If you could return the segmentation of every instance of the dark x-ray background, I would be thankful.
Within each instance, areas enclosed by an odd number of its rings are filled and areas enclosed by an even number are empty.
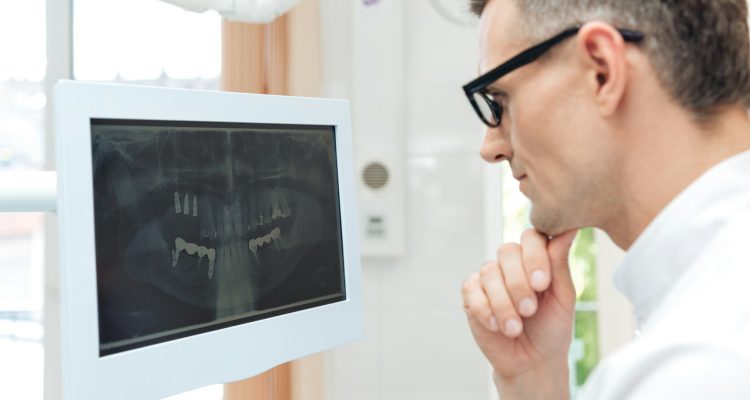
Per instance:
[[[104,355],[344,299],[343,262],[333,126],[245,125],[93,119],[91,124],[96,245],[96,257],[100,352]]]

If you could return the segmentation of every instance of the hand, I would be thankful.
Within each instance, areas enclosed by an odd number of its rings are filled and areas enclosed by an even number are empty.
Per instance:
[[[569,393],[567,357],[572,335],[576,296],[568,265],[568,255],[577,230],[569,231],[551,239],[532,228],[522,233],[521,244],[507,243],[498,248],[497,260],[485,263],[479,272],[469,276],[462,287],[464,306],[470,327],[476,342],[495,370],[495,380],[503,399],[514,398],[567,398]]]

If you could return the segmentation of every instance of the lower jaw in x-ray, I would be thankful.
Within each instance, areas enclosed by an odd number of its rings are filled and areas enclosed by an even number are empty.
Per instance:
[[[145,280],[184,302],[207,308],[224,308],[252,304],[255,299],[276,288],[297,264],[318,235],[317,228],[323,224],[321,208],[311,196],[294,189],[252,190],[225,202],[210,195],[202,195],[195,192],[182,194],[176,191],[180,197],[194,199],[180,203],[180,210],[176,207],[165,210],[161,216],[139,229],[126,244],[124,257],[127,270],[136,279]]]

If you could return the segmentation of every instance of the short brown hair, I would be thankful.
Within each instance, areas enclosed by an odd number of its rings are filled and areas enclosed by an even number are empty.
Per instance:
[[[534,40],[540,40],[568,26],[595,20],[607,22],[619,27],[639,30],[646,34],[643,45],[662,84],[682,106],[692,111],[699,117],[709,116],[720,106],[740,103],[750,108],[750,37],[748,30],[746,0],[513,0],[522,13],[529,36]],[[497,0],[470,0],[470,9],[480,16],[488,2]]]

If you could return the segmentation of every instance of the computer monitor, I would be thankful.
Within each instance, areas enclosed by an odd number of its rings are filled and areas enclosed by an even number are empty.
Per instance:
[[[349,107],[347,101],[187,90],[66,81],[58,84],[55,93],[59,223],[62,380],[64,399],[155,399],[207,385],[249,378],[278,364],[363,338],[363,326]]]

